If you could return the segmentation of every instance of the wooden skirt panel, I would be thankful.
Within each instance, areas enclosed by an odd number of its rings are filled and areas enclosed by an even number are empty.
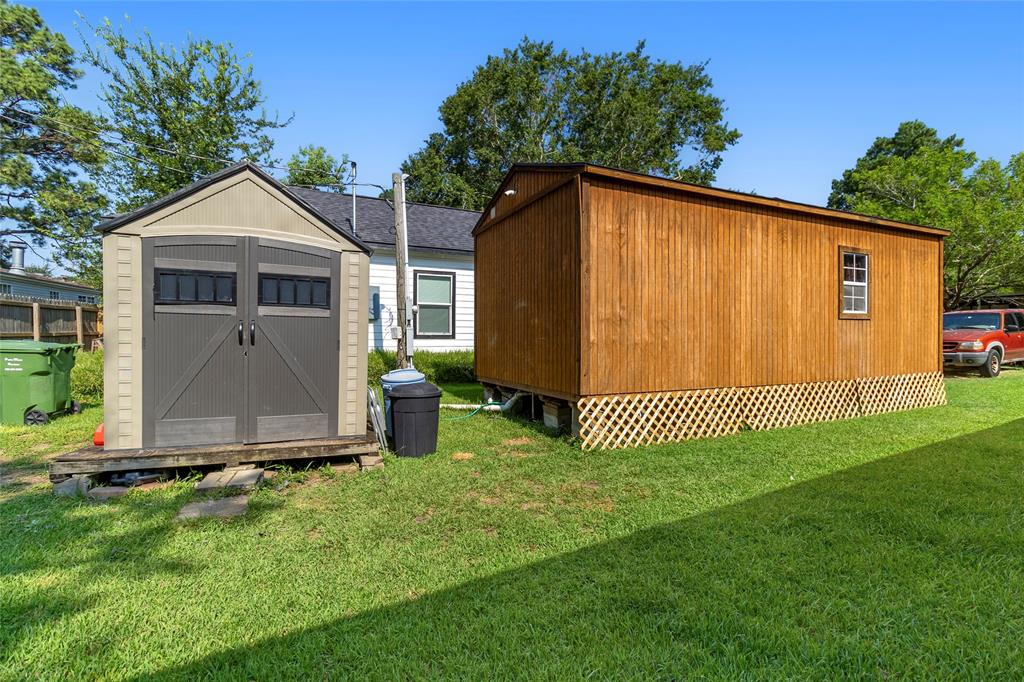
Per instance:
[[[749,387],[732,387],[672,392],[647,393],[586,397],[579,400],[579,432],[585,449],[630,447],[725,435],[745,430],[763,430],[945,404],[946,398],[942,373],[918,373],[835,381]]]

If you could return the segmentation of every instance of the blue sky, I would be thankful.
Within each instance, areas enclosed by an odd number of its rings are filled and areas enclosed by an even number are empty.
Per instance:
[[[360,179],[388,185],[391,172],[438,127],[437,106],[488,56],[516,44],[522,36],[551,41],[571,51],[629,50],[642,38],[653,57],[686,63],[708,61],[715,92],[728,105],[727,119],[744,137],[727,154],[715,185],[816,204],[825,202],[831,182],[880,135],[891,134],[900,121],[918,117],[944,134],[956,132],[980,155],[1004,160],[1024,147],[1024,3],[795,4],[601,3],[307,3],[36,3],[48,24],[78,46],[76,9],[96,23],[109,16],[115,23],[130,15],[133,29],[148,28],[159,41],[179,43],[187,33],[233,43],[240,53],[249,52],[256,76],[262,81],[269,109],[296,116],[292,125],[276,133],[276,156],[286,158],[304,143],[321,143],[337,154],[345,152],[360,163]],[[95,109],[98,80],[89,77],[71,100]]]

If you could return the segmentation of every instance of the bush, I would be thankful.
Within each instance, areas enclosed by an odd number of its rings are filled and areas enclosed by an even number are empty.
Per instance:
[[[443,352],[422,350],[415,351],[414,362],[417,369],[423,373],[428,381],[434,384],[475,382],[473,351],[449,351]],[[371,386],[379,386],[379,376],[396,368],[396,356],[394,352],[379,350],[374,350],[369,353],[368,364],[368,379]]]
[[[80,350],[76,354],[76,361],[71,373],[71,394],[73,399],[82,403],[101,404],[103,400],[103,350],[91,352]]]

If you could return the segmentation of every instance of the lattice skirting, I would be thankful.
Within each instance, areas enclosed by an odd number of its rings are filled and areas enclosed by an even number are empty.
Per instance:
[[[746,429],[763,430],[945,404],[946,398],[942,373],[920,373],[835,381],[749,387],[733,387],[684,391],[587,397],[578,400],[579,430],[584,449],[629,447],[725,435]]]

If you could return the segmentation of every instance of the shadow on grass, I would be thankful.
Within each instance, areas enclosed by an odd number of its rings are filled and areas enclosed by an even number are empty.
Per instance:
[[[223,652],[140,679],[242,678],[247,679],[362,678],[597,678],[764,677],[996,677],[1020,670],[1024,547],[1020,501],[1024,482],[1024,419],[896,455],[703,514],[400,603]]]

